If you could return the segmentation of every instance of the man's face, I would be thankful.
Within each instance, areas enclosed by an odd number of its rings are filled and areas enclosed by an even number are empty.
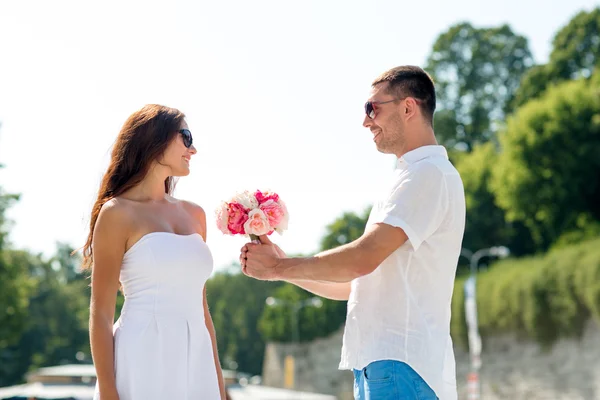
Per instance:
[[[363,126],[369,128],[373,135],[373,140],[379,152],[387,154],[400,154],[405,144],[405,130],[404,123],[400,112],[403,101],[386,91],[388,83],[384,82],[373,87],[366,106],[366,112],[370,110],[370,115],[365,115]]]

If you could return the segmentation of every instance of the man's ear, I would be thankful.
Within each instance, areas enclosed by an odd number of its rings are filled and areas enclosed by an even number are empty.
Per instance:
[[[412,117],[418,113],[418,109],[419,105],[415,99],[411,97],[406,97],[403,109],[405,117],[408,119],[412,118]]]

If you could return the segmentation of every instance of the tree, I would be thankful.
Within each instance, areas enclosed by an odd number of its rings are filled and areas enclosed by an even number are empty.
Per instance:
[[[5,214],[8,208],[14,204],[15,202],[19,200],[19,195],[15,194],[11,194],[7,193],[0,187],[0,251],[6,246],[7,242],[6,240],[8,235],[10,226]],[[0,168],[2,167],[0,164]]]
[[[347,305],[345,301],[336,301],[322,298],[322,308],[306,307],[301,309],[298,316],[299,322],[299,340],[304,341],[329,335],[341,327],[345,320]],[[351,242],[357,239],[363,234],[367,222],[371,207],[368,207],[361,215],[351,212],[345,212],[326,227],[326,232],[321,241],[320,251],[331,249]],[[293,339],[292,330],[292,309],[288,306],[277,306],[265,309],[260,321],[260,330],[266,340],[272,340],[282,342],[289,342]],[[293,285],[287,283],[275,290],[272,296],[278,299],[291,304],[313,297],[315,295]]]
[[[345,212],[333,222],[326,227],[326,234],[322,239],[320,245],[320,250],[322,251],[330,249],[349,243],[358,238],[363,234],[371,208],[369,207],[360,215],[350,212]]]
[[[20,363],[19,352],[19,342],[27,328],[30,315],[28,308],[30,304],[30,298],[36,287],[36,281],[28,276],[32,265],[38,261],[27,252],[3,249],[0,252],[0,387],[20,381],[22,373],[17,367]]]
[[[270,340],[288,342],[292,340],[292,327],[291,310],[286,307],[267,307],[266,299],[271,296],[283,301],[295,301],[312,297],[310,293],[288,283],[280,282],[264,282],[248,278],[239,272],[239,266],[234,264],[224,271],[216,274],[206,282],[207,298],[216,331],[220,358],[225,368],[235,369],[252,374],[260,374],[262,370],[262,363],[266,341]],[[306,307],[299,312],[300,327],[299,325],[300,339],[304,341],[327,335],[338,329],[344,323],[347,303],[322,299],[322,308]],[[369,210],[362,216],[351,213],[345,213],[326,228],[327,232],[321,243],[322,250],[335,247],[356,239],[363,233]]]
[[[591,76],[600,59],[600,7],[599,7],[590,12],[583,11],[579,13],[562,29],[556,35],[553,42],[553,50],[550,56],[550,63],[556,71],[556,75],[565,79],[576,79],[580,77],[587,77]]]
[[[535,98],[541,96],[548,87],[565,81],[582,77],[590,77],[600,62],[600,7],[588,12],[582,11],[570,20],[568,24],[558,31],[553,40],[553,48],[547,64],[535,66],[526,73],[517,92],[512,106],[516,108]]]
[[[549,88],[545,94],[523,106],[509,119],[507,129],[501,138],[502,151],[492,178],[492,187],[497,196],[498,203],[507,213],[507,219],[514,221],[523,221],[532,233],[537,245],[545,249],[567,231],[583,229],[587,223],[600,220],[600,131],[600,77],[596,76],[591,80],[581,79]]]
[[[223,364],[224,368],[235,369],[252,374],[261,374],[265,345],[265,341],[259,332],[258,321],[266,306],[265,300],[277,288],[284,284],[280,282],[265,282],[249,278],[238,272],[219,272],[206,282],[207,300],[215,328],[220,359]],[[239,266],[235,269],[239,270]]]
[[[426,69],[433,77],[436,87],[438,107],[435,118],[436,135],[442,144],[450,148],[457,146],[470,152],[476,144],[493,140],[501,122],[504,118],[506,109],[519,85],[521,77],[534,62],[526,38],[516,34],[506,25],[495,28],[474,28],[470,23],[460,23],[452,27],[438,37],[428,58]]]
[[[262,334],[268,340],[279,342],[290,342],[294,339],[293,324],[298,323],[298,341],[304,342],[327,336],[339,329],[345,321],[346,313],[346,302],[321,299],[322,303],[320,308],[309,306],[302,307],[298,312],[297,321],[293,321],[293,312],[292,307],[299,302],[314,297],[314,295],[296,286],[287,283],[273,291],[272,296],[286,304],[279,304],[266,308],[260,320],[259,327]]]
[[[76,261],[62,257],[71,250],[68,246],[59,244],[57,255],[46,261],[38,255],[32,255],[23,251],[11,251],[13,265],[20,263],[27,266],[29,275],[34,282],[35,290],[31,292],[28,300],[29,312],[24,329],[13,346],[9,347],[7,352],[10,356],[6,361],[10,372],[2,377],[11,384],[19,382],[26,371],[39,367],[67,363],[75,363],[89,358],[88,319],[89,289],[87,281],[77,277],[67,282],[65,278]]]
[[[14,202],[18,201],[19,195],[6,193],[0,186],[0,387],[6,383],[10,383],[9,379],[12,372],[11,365],[14,358],[13,346],[17,343],[26,327],[28,316],[29,297],[35,288],[35,282],[30,278],[29,273],[32,257],[25,252],[20,252],[9,249],[7,241],[10,225],[6,217],[6,211]]]
[[[492,171],[497,162],[499,155],[494,144],[489,142],[483,145],[476,145],[471,153],[463,155],[456,164],[464,185],[466,205],[466,222],[463,246],[472,251],[493,246],[503,245],[509,247],[512,254],[518,256],[533,253],[535,249],[529,233],[525,226],[519,220],[512,223],[506,221],[505,211],[496,204],[495,194],[490,186]]]
[[[55,245],[57,246],[55,255],[52,259],[53,267],[57,272],[60,280],[65,283],[68,283],[76,281],[87,280],[88,276],[81,271],[80,267],[82,263],[82,259],[80,254],[74,252],[75,249],[67,243],[60,242]]]

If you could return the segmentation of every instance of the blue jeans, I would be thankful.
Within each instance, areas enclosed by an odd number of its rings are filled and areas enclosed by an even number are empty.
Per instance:
[[[356,400],[439,400],[434,392],[429,386],[410,366],[403,362],[391,360],[374,361],[361,370],[353,370],[354,374],[354,396]]]

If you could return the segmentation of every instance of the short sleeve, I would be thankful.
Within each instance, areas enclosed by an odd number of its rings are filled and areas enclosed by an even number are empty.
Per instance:
[[[383,223],[403,229],[415,251],[441,226],[448,208],[448,193],[444,173],[434,164],[427,162],[421,162],[410,166],[407,170],[401,173],[388,199],[383,201],[371,219],[371,223]]]

